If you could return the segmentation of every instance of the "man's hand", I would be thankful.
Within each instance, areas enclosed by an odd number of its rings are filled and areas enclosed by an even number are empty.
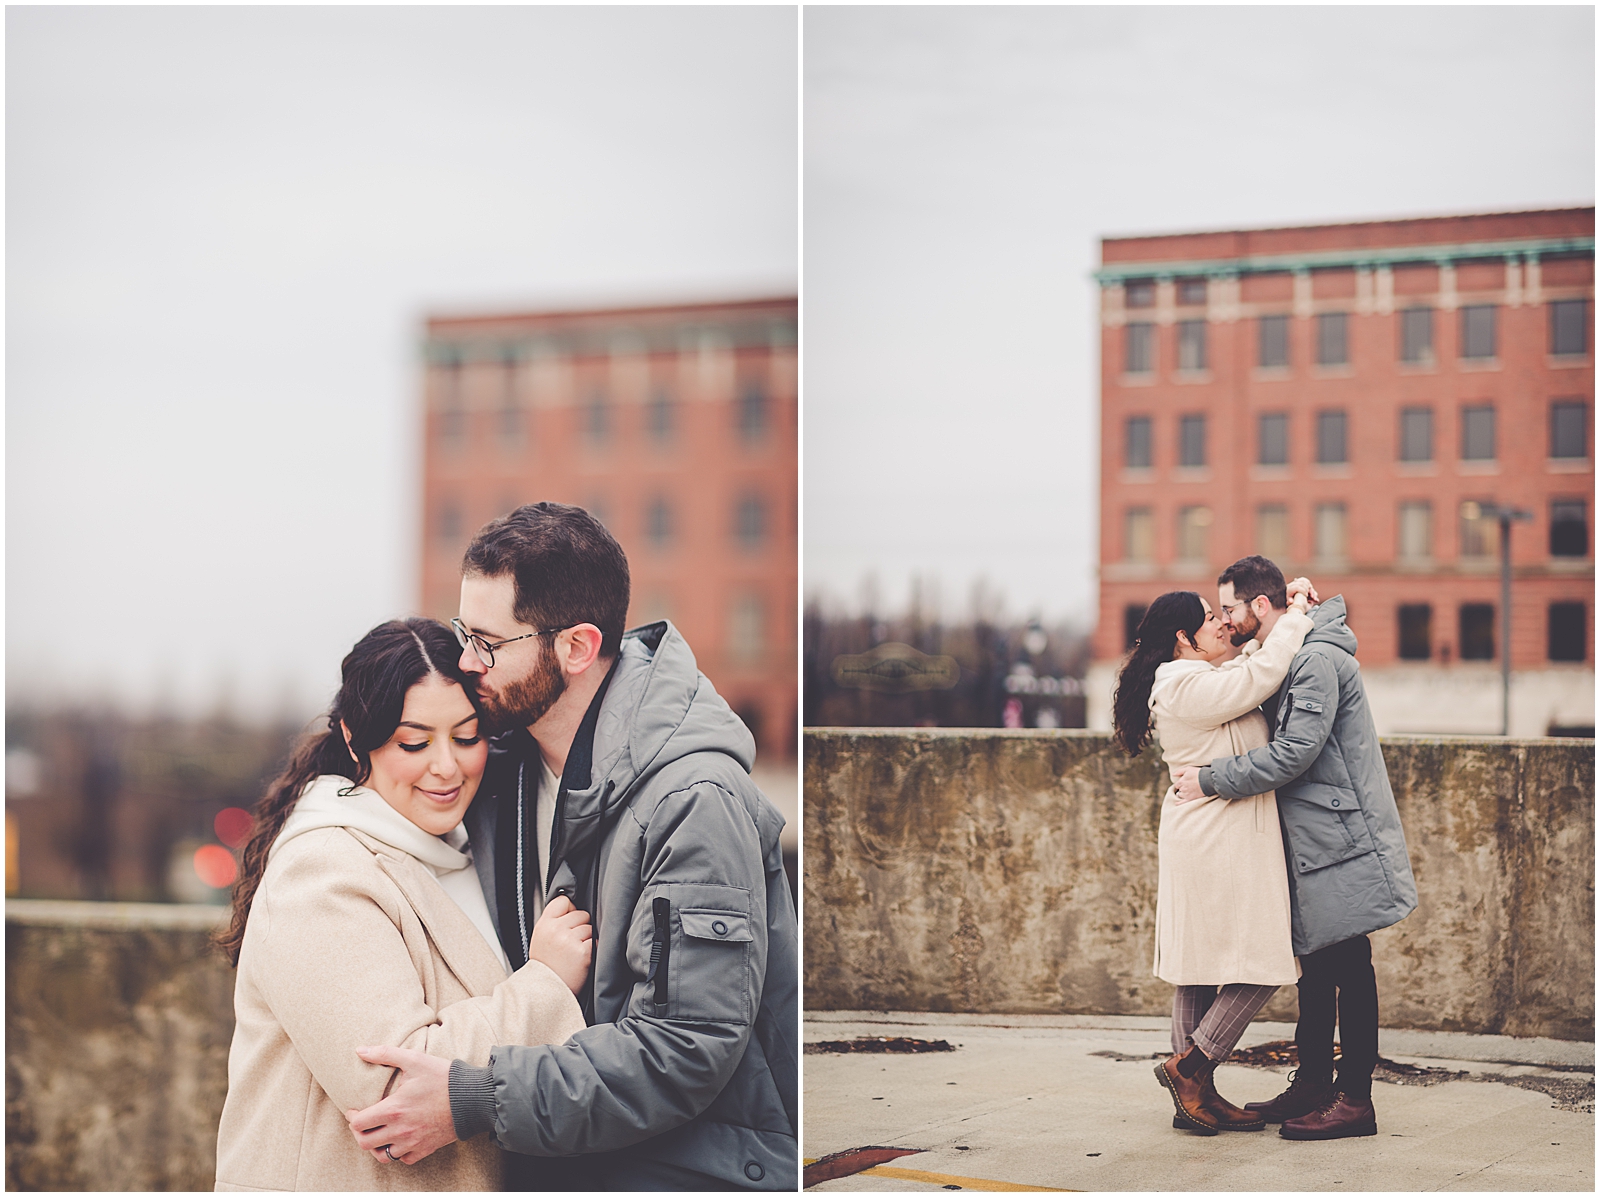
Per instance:
[[[400,1074],[387,1097],[364,1110],[347,1112],[347,1118],[357,1143],[383,1164],[394,1160],[411,1166],[457,1139],[449,1102],[449,1061],[408,1049],[381,1046],[356,1048],[358,1056],[368,1063],[401,1069]]]
[[[576,908],[566,895],[558,895],[545,906],[530,936],[529,958],[540,962],[555,972],[575,995],[581,994],[591,963],[593,930],[589,914]]]
[[[1197,800],[1205,797],[1199,781],[1199,768],[1194,766],[1181,768],[1174,776],[1174,784],[1176,792],[1175,801],[1181,803]]]

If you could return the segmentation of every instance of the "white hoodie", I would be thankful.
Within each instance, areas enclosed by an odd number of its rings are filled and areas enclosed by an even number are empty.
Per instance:
[[[415,858],[429,868],[446,894],[458,905],[484,937],[509,973],[509,962],[495,932],[473,861],[466,826],[459,824],[443,837],[432,835],[405,818],[374,790],[355,785],[347,778],[335,775],[321,775],[309,783],[269,851],[269,859],[289,840],[308,831],[330,827],[353,828]]]

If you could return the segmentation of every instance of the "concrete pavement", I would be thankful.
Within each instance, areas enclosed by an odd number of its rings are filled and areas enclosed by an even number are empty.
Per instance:
[[[1271,1127],[1261,1132],[1201,1137],[1171,1128],[1172,1103],[1153,1075],[1154,1055],[1170,1050],[1166,1020],[1131,1016],[950,1015],[811,1011],[803,1030],[806,1044],[882,1036],[947,1040],[957,1051],[922,1054],[806,1054],[804,1064],[803,1153],[806,1161],[867,1145],[919,1149],[875,1168],[815,1185],[813,1191],[1023,1191],[1036,1188],[1078,1191],[1594,1191],[1593,1043],[1385,1029],[1379,1043],[1384,1059],[1420,1070],[1402,1083],[1375,1083],[1378,1137],[1319,1143],[1287,1142]],[[1266,1099],[1283,1089],[1287,1070],[1229,1064],[1218,1070],[1218,1089],[1234,1103]],[[1240,1048],[1293,1038],[1293,1024],[1257,1022],[1247,1031]]]

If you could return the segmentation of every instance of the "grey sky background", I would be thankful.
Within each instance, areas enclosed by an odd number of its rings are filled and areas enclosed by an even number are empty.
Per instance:
[[[791,292],[798,282],[797,13],[786,8],[11,8],[6,12],[7,258],[7,701],[103,701],[201,711],[222,699],[241,714],[312,714],[333,692],[341,656],[368,627],[415,608],[420,453],[417,347],[424,314],[739,297]]]
[[[1093,270],[1102,236],[1582,205],[1594,202],[1594,9],[1585,7],[1126,8],[807,8],[804,19],[804,575],[806,591],[848,611],[876,593],[881,614],[903,606],[913,575],[949,618],[965,616],[977,577],[1004,591],[1007,611],[1091,623],[1096,601],[1098,343]]]

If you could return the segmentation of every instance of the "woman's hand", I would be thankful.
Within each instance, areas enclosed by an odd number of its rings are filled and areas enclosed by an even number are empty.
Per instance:
[[[1311,581],[1304,577],[1298,577],[1287,584],[1287,593],[1292,607],[1305,614],[1309,605],[1314,605],[1321,602]]]
[[[566,895],[558,895],[546,905],[530,936],[529,957],[542,963],[556,973],[575,995],[581,992],[589,971],[592,957],[592,927],[589,913],[577,909]]]

